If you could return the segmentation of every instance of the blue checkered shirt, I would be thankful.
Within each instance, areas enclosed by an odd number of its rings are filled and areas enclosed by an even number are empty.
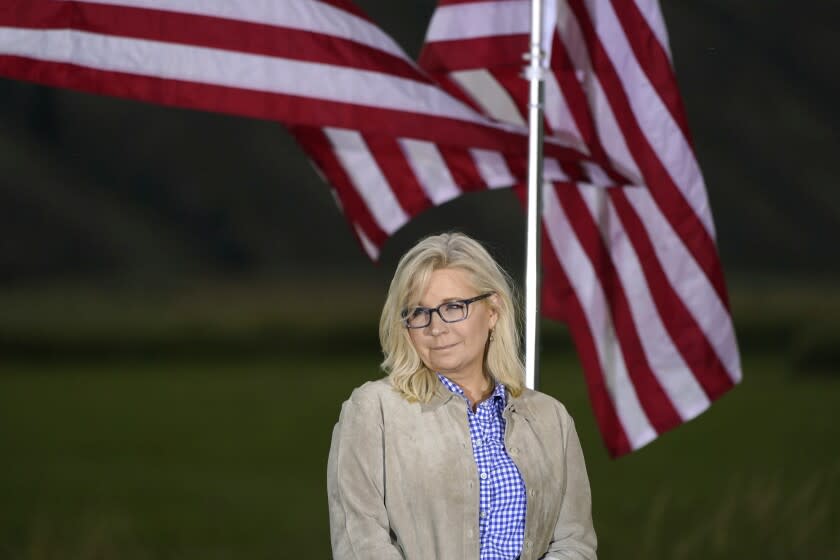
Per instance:
[[[479,404],[474,413],[461,387],[438,373],[441,382],[451,391],[465,400],[470,434],[479,477],[479,504],[480,560],[514,560],[520,555],[524,539],[526,504],[525,486],[518,469],[508,454],[504,444],[505,422],[502,413],[506,405],[505,386],[497,382],[491,397]]]

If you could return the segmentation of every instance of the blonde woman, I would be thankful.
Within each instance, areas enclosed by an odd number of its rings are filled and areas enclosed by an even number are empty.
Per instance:
[[[328,464],[328,491],[332,547],[335,559],[487,560],[492,559],[596,559],[596,538],[592,523],[590,489],[583,456],[573,422],[563,405],[549,396],[524,388],[516,309],[508,276],[479,243],[463,234],[454,233],[427,237],[406,253],[398,265],[381,315],[380,334],[386,378],[361,385],[344,404],[334,431]]]

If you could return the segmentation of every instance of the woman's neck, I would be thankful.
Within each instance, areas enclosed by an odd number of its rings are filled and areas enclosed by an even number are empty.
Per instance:
[[[477,405],[489,397],[493,391],[494,385],[489,376],[482,373],[469,376],[461,376],[455,375],[447,377],[461,388],[469,401],[471,407],[475,412]]]

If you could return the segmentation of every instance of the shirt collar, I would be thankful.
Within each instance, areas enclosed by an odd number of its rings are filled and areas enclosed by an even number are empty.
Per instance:
[[[494,380],[495,385],[491,396],[496,402],[498,406],[502,409],[506,406],[507,400],[505,386],[498,381]],[[442,384],[451,392],[458,395],[467,400],[467,398],[462,389],[462,388],[448,378],[438,373],[437,375]]]

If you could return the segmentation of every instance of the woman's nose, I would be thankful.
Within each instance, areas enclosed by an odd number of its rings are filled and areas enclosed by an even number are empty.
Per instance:
[[[442,320],[438,313],[431,313],[430,322],[430,334],[433,336],[437,336],[445,332],[447,328],[446,326],[446,322]]]

